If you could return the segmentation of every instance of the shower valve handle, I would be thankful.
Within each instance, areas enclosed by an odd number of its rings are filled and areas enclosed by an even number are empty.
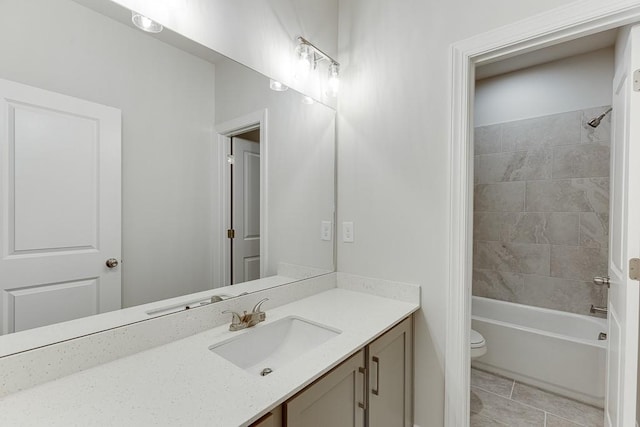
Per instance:
[[[594,277],[593,278],[593,283],[600,286],[604,286],[606,285],[609,289],[610,285],[610,278],[607,276],[602,277],[598,276]]]

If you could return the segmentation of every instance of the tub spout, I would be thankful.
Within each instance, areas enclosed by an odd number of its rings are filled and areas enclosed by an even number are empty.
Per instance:
[[[590,313],[595,314],[602,314],[607,315],[608,311],[609,310],[605,307],[597,307],[591,304]]]

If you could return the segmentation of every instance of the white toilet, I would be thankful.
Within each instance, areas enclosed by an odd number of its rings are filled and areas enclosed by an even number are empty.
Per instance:
[[[486,342],[483,336],[478,332],[472,329],[471,330],[470,336],[471,354],[471,359],[478,358],[486,354],[487,350],[486,346]]]

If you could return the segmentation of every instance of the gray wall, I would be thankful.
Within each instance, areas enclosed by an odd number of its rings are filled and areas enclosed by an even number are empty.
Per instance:
[[[210,266],[212,255],[209,231],[211,227],[211,158],[215,69],[212,64],[163,43],[134,28],[128,27],[68,0],[1,0],[0,8],[0,78],[6,79],[121,109],[122,113],[122,155],[123,303],[126,307],[213,288]]]
[[[269,89],[269,79],[233,61],[224,61],[216,64],[216,124],[267,108],[268,169],[266,173],[268,197],[267,208],[268,245],[267,276],[277,274],[277,267],[280,262],[334,271],[334,242],[320,240],[321,221],[333,221],[335,205],[335,111],[320,102],[308,105],[302,103],[302,95],[291,89],[284,92],[277,92]],[[261,147],[261,156],[266,152]]]
[[[578,110],[595,106],[610,104],[612,99],[612,82],[614,78],[614,47],[610,47],[536,65],[476,81],[474,103],[474,126],[483,126]],[[528,56],[524,55],[505,61],[525,61]],[[487,67],[497,66],[495,62]]]
[[[327,75],[326,62],[314,73],[303,79],[294,79],[294,50],[297,45],[296,36],[302,35],[333,57],[337,57],[338,29],[338,0],[311,1],[307,0],[170,0],[111,0],[128,9],[137,11],[159,22],[194,41],[214,50],[291,87],[335,107],[337,99],[325,95]],[[76,0],[81,2],[92,3],[96,0]],[[536,0],[541,1],[559,1],[555,0]]]
[[[592,276],[607,274],[610,128],[610,114],[595,130],[586,125],[587,121],[609,108],[605,106],[575,111],[475,128],[474,266],[473,295],[588,315],[590,305],[606,305],[606,290],[591,284]]]
[[[449,243],[450,189],[448,185],[451,172],[450,151],[451,44],[475,35],[571,2],[573,0],[488,0],[480,1],[458,0],[436,1],[340,0],[339,48],[342,77],[338,121],[338,222],[354,221],[355,241],[351,243],[338,242],[338,271],[342,272],[421,284],[421,309],[415,316],[415,424],[422,427],[439,427],[444,426],[446,346],[446,325],[450,292],[449,259],[451,248]]]

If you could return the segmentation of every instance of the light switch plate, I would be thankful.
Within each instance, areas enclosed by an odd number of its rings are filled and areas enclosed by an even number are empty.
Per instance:
[[[332,239],[332,222],[330,221],[322,221],[321,224],[321,240],[326,241],[331,241]]]
[[[354,223],[352,222],[343,222],[343,228],[342,226],[343,236],[343,242],[348,243],[353,243],[354,241]]]

